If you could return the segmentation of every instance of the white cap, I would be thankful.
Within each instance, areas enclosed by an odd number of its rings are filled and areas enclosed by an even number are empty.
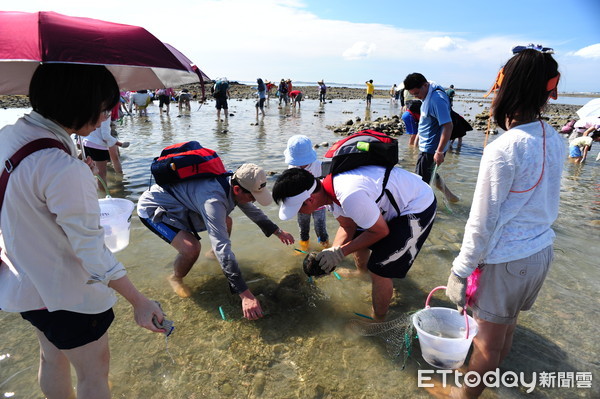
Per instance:
[[[292,218],[297,215],[302,205],[312,194],[315,190],[317,186],[316,179],[315,181],[310,189],[303,192],[292,197],[289,197],[282,201],[279,212],[279,218],[282,220],[288,220]]]

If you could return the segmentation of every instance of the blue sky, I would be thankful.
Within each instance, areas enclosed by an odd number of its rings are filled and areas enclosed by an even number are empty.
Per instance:
[[[128,24],[143,26],[162,40],[173,45],[189,57],[211,78],[226,77],[231,80],[251,81],[259,77],[271,80],[289,78],[295,81],[315,81],[323,78],[325,82],[360,83],[372,78],[379,86],[401,82],[408,73],[421,72],[429,79],[444,85],[454,84],[458,88],[488,89],[498,70],[511,55],[510,49],[518,44],[539,43],[555,49],[562,76],[559,90],[570,92],[600,92],[600,0],[509,0],[497,2],[481,0],[363,1],[345,0],[167,0],[124,1],[106,0],[94,3],[70,0],[37,1],[26,0],[4,10],[29,11],[51,10],[69,15],[90,17]]]

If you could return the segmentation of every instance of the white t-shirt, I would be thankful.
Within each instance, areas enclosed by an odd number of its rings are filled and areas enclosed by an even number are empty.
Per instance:
[[[593,141],[593,139],[589,136],[583,136],[572,140],[569,144],[571,146],[576,146],[581,148],[582,149],[586,146],[591,146]]]
[[[92,148],[102,150],[107,150],[116,144],[118,140],[111,135],[111,130],[110,126],[111,120],[109,118],[102,122],[100,127],[95,130],[87,136],[82,137],[83,145]]]
[[[333,181],[335,194],[341,205],[333,204],[333,212],[335,217],[344,216],[352,219],[359,227],[367,229],[373,226],[381,214],[386,222],[399,216],[389,200],[388,196],[384,194],[379,202],[375,202],[381,194],[385,170],[383,166],[365,166],[335,175]],[[434,202],[434,194],[429,185],[424,182],[420,176],[395,166],[390,175],[386,188],[390,191],[400,210],[400,215],[413,214],[425,211]]]

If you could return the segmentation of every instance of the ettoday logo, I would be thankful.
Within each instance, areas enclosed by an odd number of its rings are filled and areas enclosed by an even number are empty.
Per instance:
[[[508,371],[500,372],[499,367],[482,375],[474,371],[470,371],[466,373],[456,370],[418,370],[418,386],[425,388],[435,386],[431,383],[432,375],[436,374],[441,375],[442,382],[442,386],[446,387],[449,383],[461,388],[463,384],[469,387],[473,387],[483,384],[489,388],[493,388],[506,387],[510,388],[525,387],[527,393],[531,393],[537,386],[548,388],[592,388],[592,372],[534,372],[528,377],[522,372],[517,373],[512,371]]]

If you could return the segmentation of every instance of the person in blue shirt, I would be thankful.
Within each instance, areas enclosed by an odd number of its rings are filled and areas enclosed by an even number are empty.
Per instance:
[[[420,110],[422,102],[419,100],[409,100],[407,105],[407,109],[402,115],[402,119],[405,125],[406,132],[409,136],[409,146],[418,146],[418,125],[420,117]]]
[[[423,101],[421,107],[421,114],[418,127],[420,153],[417,163],[415,173],[419,174],[425,182],[431,182],[434,164],[439,166],[444,162],[449,140],[452,132],[453,126],[450,110],[449,98],[442,87],[432,82],[428,82],[424,75],[417,73],[408,74],[404,81],[404,88],[413,96]],[[442,192],[450,202],[458,202],[459,198],[450,191],[439,174],[436,173],[435,180],[436,187]]]

